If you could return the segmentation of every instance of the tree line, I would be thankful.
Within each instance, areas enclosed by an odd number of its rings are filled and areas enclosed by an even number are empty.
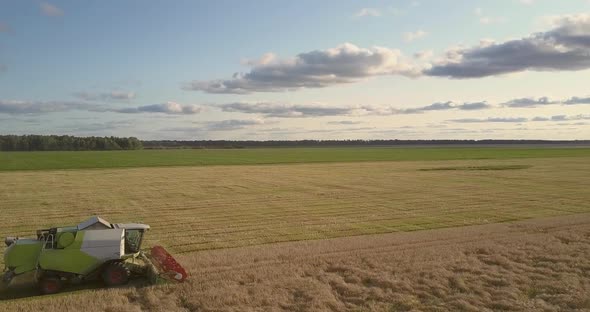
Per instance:
[[[135,150],[143,148],[142,142],[138,139],[134,137],[79,137],[63,135],[62,136],[54,135],[0,135],[0,151],[79,151],[102,150]]]
[[[465,145],[470,146],[493,145],[570,145],[590,146],[590,140],[564,140],[560,141],[542,140],[399,140],[394,139],[390,140],[279,140],[257,141],[252,140],[248,141],[214,140],[193,140],[189,141],[169,140],[162,140],[142,141],[144,148],[149,149],[170,149],[191,148],[195,149],[204,148],[246,148],[269,147],[319,147],[374,146],[376,147],[383,146],[458,146]]]
[[[74,151],[97,150],[121,150],[154,149],[189,149],[222,148],[226,149],[239,148],[306,147],[325,147],[394,146],[447,146],[524,145],[559,145],[590,146],[590,140],[578,140],[574,141],[564,140],[560,141],[538,140],[394,140],[278,140],[256,141],[252,140],[244,141],[220,140],[159,140],[141,141],[134,137],[85,137],[49,135],[0,135],[0,151]]]

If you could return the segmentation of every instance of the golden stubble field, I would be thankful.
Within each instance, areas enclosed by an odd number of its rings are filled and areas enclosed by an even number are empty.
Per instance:
[[[178,259],[189,269],[191,277],[186,283],[155,286],[136,285],[111,289],[82,290],[51,296],[25,298],[0,302],[0,310],[20,312],[37,311],[135,312],[146,311],[164,312],[231,311],[381,311],[385,312],[404,311],[590,311],[590,214],[581,214],[514,222],[400,233],[382,234],[310,241],[292,242],[206,251],[179,255]]]
[[[147,244],[162,244],[175,254],[191,273],[191,279],[185,284],[74,291],[54,296],[25,298],[0,302],[0,311],[54,311],[73,310],[98,311],[322,311],[486,311],[510,310],[531,311],[586,311],[590,309],[588,294],[590,290],[590,161],[586,158],[349,163],[252,166],[184,167],[91,170],[25,171],[0,173],[1,235],[32,235],[35,229],[55,225],[75,224],[94,213],[114,222],[144,222],[152,226]],[[500,224],[496,222],[544,217],[550,218]],[[274,244],[260,244],[335,237],[341,238]]]
[[[590,159],[585,158],[396,162],[237,166],[146,168],[101,170],[18,171],[0,173],[0,209],[1,213],[0,236],[29,236],[42,227],[76,224],[92,215],[100,215],[112,222],[142,222],[152,225],[152,231],[148,233],[148,244],[160,243],[176,254],[216,248],[236,247],[276,242],[326,238],[491,223],[529,218],[585,212],[590,212]],[[436,170],[424,171],[420,169],[446,168],[464,169],[469,167],[486,168],[509,168],[505,170]]]

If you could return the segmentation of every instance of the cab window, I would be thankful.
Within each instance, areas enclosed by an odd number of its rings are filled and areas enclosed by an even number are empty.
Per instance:
[[[127,254],[139,252],[140,250],[141,243],[143,234],[143,230],[125,230],[125,253]]]

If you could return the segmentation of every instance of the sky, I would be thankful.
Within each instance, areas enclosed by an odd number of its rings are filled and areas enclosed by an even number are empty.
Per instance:
[[[262,1],[158,1],[0,0],[0,134],[48,134],[90,136],[133,136],[142,139],[226,139],[231,140],[332,139],[590,139],[590,0],[439,0],[357,1],[346,0]]]

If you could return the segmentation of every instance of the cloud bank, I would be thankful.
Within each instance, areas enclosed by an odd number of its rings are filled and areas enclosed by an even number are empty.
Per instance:
[[[448,121],[459,123],[487,123],[485,122],[492,123],[519,123],[528,121],[528,119],[523,117],[490,117],[483,119],[475,118],[471,118],[453,119]]]
[[[221,131],[233,131],[248,128],[253,126],[262,125],[268,123],[263,120],[257,119],[231,119],[229,120],[213,121],[201,123],[197,126],[179,127],[172,127],[161,129],[159,129],[165,131],[180,132],[189,133],[193,134],[201,132],[212,131],[216,132]]]
[[[529,122],[560,121],[571,121],[590,120],[590,115],[578,114],[580,115],[556,115],[548,117],[538,116],[530,119],[523,117],[490,117],[481,119],[479,118],[474,118],[452,119],[447,121],[451,122],[460,123],[520,123]]]
[[[554,19],[554,28],[546,32],[537,33],[525,38],[498,43],[485,42],[473,48],[459,48],[448,51],[446,56],[423,73],[428,76],[435,76],[459,79],[476,78],[527,71],[570,71],[581,70],[590,68],[590,14],[579,14]]]
[[[438,103],[434,103],[423,107],[408,109],[401,110],[402,113],[421,113],[429,111],[448,110],[452,109],[465,110],[477,110],[488,109],[493,106],[489,104],[486,101],[469,103],[457,104],[450,102]]]
[[[531,108],[549,105],[585,105],[590,104],[590,96],[581,97],[575,96],[561,100],[553,100],[546,97],[533,97],[517,98],[498,104],[491,104],[485,101],[456,103],[452,101],[436,102],[425,106],[406,108],[400,108],[393,106],[357,105],[330,105],[322,103],[298,104],[289,104],[277,102],[234,102],[222,104],[196,105],[184,105],[172,102],[120,108],[93,102],[97,100],[114,101],[126,101],[135,97],[135,92],[113,92],[99,94],[79,93],[75,95],[85,101],[50,101],[0,100],[0,114],[39,114],[79,110],[94,112],[109,112],[129,114],[148,113],[159,113],[173,115],[191,115],[198,114],[204,111],[204,107],[208,106],[226,112],[232,112],[248,114],[257,114],[263,117],[290,118],[306,118],[334,116],[351,116],[421,114],[430,112],[455,110],[456,111],[471,111],[506,108]]]
[[[213,131],[232,131],[241,129],[246,128],[252,126],[265,124],[264,120],[252,119],[243,119],[245,120],[237,119],[233,119],[229,120],[225,120],[207,123],[206,130]]]
[[[190,115],[197,114],[202,112],[202,108],[198,106],[194,105],[183,105],[173,102],[167,102],[167,103],[148,105],[129,108],[117,109],[110,109],[106,110],[112,112],[133,114],[138,113],[158,113],[178,115]]]
[[[31,101],[9,100],[0,100],[0,114],[20,115],[27,114],[41,114],[63,112],[77,110],[95,112],[108,112],[132,114],[133,113],[159,113],[175,115],[192,115],[202,112],[202,107],[194,105],[183,105],[172,102],[134,107],[124,108],[112,108],[84,102],[68,101]]]
[[[113,91],[109,92],[98,93],[84,92],[78,92],[73,94],[74,97],[84,100],[89,101],[96,101],[100,100],[105,101],[128,101],[134,99],[136,96],[135,92],[123,91]]]
[[[538,106],[556,104],[561,103],[558,101],[553,101],[551,100],[547,97],[541,97],[539,98],[524,98],[514,99],[507,102],[501,104],[502,106],[511,107],[534,107]]]
[[[271,53],[265,54],[260,60],[247,62],[252,68],[244,73],[236,73],[229,79],[194,81],[184,85],[182,89],[223,94],[247,94],[255,92],[278,92],[308,88],[322,88],[336,85],[356,82],[372,77],[386,75],[397,75],[409,77],[429,76],[458,79],[477,78],[528,71],[576,71],[590,68],[590,14],[579,14],[553,18],[553,28],[547,31],[536,33],[524,38],[502,42],[494,42],[484,39],[479,45],[470,48],[458,47],[449,50],[432,64],[415,62],[428,60],[424,58],[415,58],[414,62],[404,56],[399,50],[382,47],[362,48],[350,43],[345,43],[334,48],[301,53],[292,58],[282,59]],[[423,31],[404,34],[407,41],[411,41],[427,34]]]
[[[387,115],[418,114],[431,111],[454,110],[466,110],[464,111],[489,109],[494,107],[485,101],[479,102],[457,104],[451,101],[435,103],[422,107],[402,109],[390,106],[374,106],[368,105],[346,106],[333,106],[320,103],[302,104],[288,104],[268,102],[249,103],[245,102],[238,102],[216,105],[213,106],[225,112],[236,112],[250,114],[258,114],[267,117],[292,118],[317,117],[334,116],[369,115]]]
[[[580,104],[590,104],[590,97],[573,97],[569,99],[568,99],[563,102],[565,104],[571,105]]]
[[[96,106],[90,105],[83,103],[71,101],[30,101],[8,100],[0,100],[0,113],[11,114],[15,115],[20,114],[35,114],[59,112],[74,110],[87,110],[96,109]]]
[[[250,103],[237,102],[233,103],[223,104],[215,106],[226,112],[237,112],[251,114],[260,114],[266,117],[283,117],[288,118],[311,117],[334,116],[348,115],[352,113],[355,108],[349,107],[334,107],[321,104],[296,105],[266,102],[254,103]]]

